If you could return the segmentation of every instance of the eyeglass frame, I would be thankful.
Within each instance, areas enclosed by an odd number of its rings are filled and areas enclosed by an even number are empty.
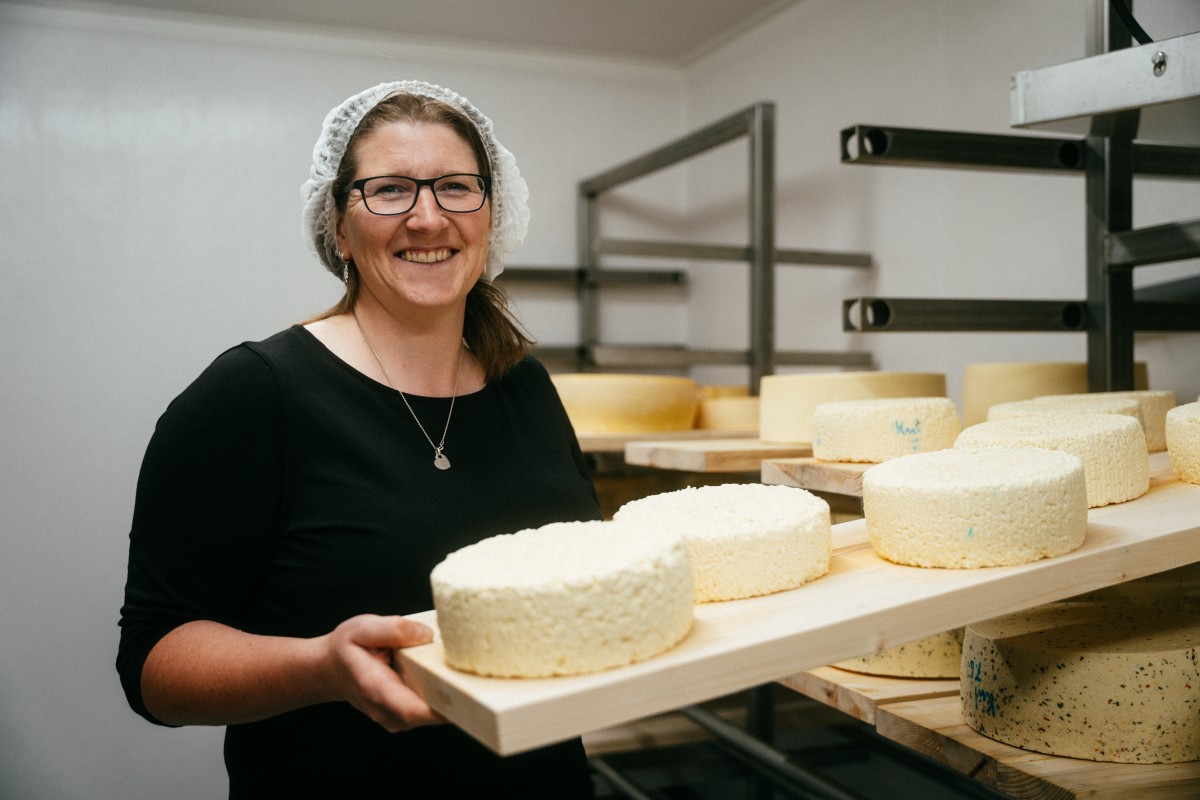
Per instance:
[[[347,187],[347,191],[358,190],[363,201],[364,208],[371,214],[379,216],[395,216],[411,212],[418,202],[421,189],[425,186],[429,188],[438,208],[447,213],[463,214],[474,213],[482,209],[490,197],[491,191],[491,178],[482,174],[472,173],[448,173],[431,179],[418,179],[403,175],[379,175],[356,180],[350,183]],[[415,186],[412,205],[403,211],[393,212],[378,212],[371,209],[365,194],[365,185],[369,182],[381,178],[400,178],[412,182]],[[460,211],[445,208],[441,203],[435,188],[436,183],[446,178],[458,176],[470,177],[479,179],[483,185],[482,200],[478,207],[469,211]]]

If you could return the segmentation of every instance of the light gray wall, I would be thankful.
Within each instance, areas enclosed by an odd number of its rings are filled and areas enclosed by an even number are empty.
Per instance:
[[[219,798],[225,784],[218,729],[155,729],[127,709],[113,667],[136,471],[155,421],[166,405],[218,352],[242,340],[262,338],[335,302],[339,287],[300,240],[300,190],[323,117],[342,98],[385,79],[418,77],[455,88],[495,119],[499,138],[514,152],[531,188],[532,234],[515,259],[532,266],[575,263],[575,183],[680,133],[681,73],[646,66],[479,51],[463,54],[387,40],[320,36],[151,15],[119,16],[0,3],[0,219],[4,219],[0,370],[0,509],[0,799]],[[532,333],[549,344],[575,342],[575,310],[569,292],[513,290]],[[676,340],[686,335],[685,307],[672,301],[648,314],[650,334]],[[631,305],[614,311],[617,326],[639,310]]]
[[[534,223],[518,262],[568,266],[575,259],[575,182],[760,99],[779,107],[779,246],[872,251],[880,267],[867,276],[829,269],[780,268],[778,341],[782,348],[871,349],[883,369],[944,369],[955,387],[962,364],[972,360],[1083,359],[1081,335],[849,336],[839,331],[840,298],[855,295],[1075,297],[1082,295],[1082,182],[1061,178],[841,166],[837,159],[837,131],[858,122],[1006,132],[1009,75],[1083,55],[1082,0],[904,0],[808,0],[684,70],[484,51],[457,58],[409,43],[179,20],[171,15],[119,16],[0,3],[0,219],[5,220],[0,325],[0,510],[0,798],[206,798],[223,796],[219,731],[154,729],[127,710],[113,668],[128,526],[138,464],[155,420],[168,401],[222,349],[245,338],[260,338],[335,301],[337,285],[309,255],[299,236],[299,191],[323,114],[347,95],[383,79],[415,76],[452,86],[490,113],[531,185]],[[744,150],[732,146],[614,197],[606,221],[621,235],[691,233],[703,241],[744,242]],[[690,293],[613,294],[603,317],[607,340],[729,346],[745,341],[744,273],[736,267],[696,266]],[[1195,396],[1200,382],[1196,336],[1139,337],[1139,356],[1151,360],[1151,382]],[[574,341],[575,314],[570,299],[552,290],[514,289],[520,314],[547,345]],[[1199,215],[1196,186],[1160,182],[1137,191],[1138,223]],[[683,218],[674,202],[685,180],[695,214]],[[713,174],[730,179],[732,198],[714,187]],[[1176,116],[1169,132],[1200,127]],[[745,379],[709,370],[711,380]]]
[[[1083,177],[844,165],[839,160],[839,131],[856,124],[1020,134],[1009,125],[1009,83],[1013,73],[1084,57],[1087,0],[806,0],[690,67],[687,78],[688,123],[696,126],[764,99],[777,105],[777,245],[782,248],[869,251],[878,265],[872,271],[784,266],[777,268],[776,341],[779,349],[869,350],[882,370],[945,371],[951,396],[961,402],[962,367],[971,362],[1086,360],[1084,334],[848,334],[841,332],[841,299],[858,296],[1044,299],[1082,299],[1085,294]],[[745,146],[730,146],[699,161],[688,175],[697,239],[745,244]],[[746,267],[739,265],[694,266],[689,308],[690,340],[709,347],[747,342]],[[1152,386],[1176,391],[1181,402],[1194,401],[1200,391],[1200,335],[1137,335],[1136,357],[1147,362]],[[1139,180],[1135,184],[1135,226],[1200,217],[1200,183]],[[1190,0],[1137,0],[1137,17],[1152,36],[1160,39],[1200,30],[1200,5]],[[1200,102],[1143,112],[1142,138],[1200,145]],[[1134,275],[1138,284],[1197,272],[1197,263],[1145,268]],[[696,371],[703,380],[744,380],[744,370],[708,368]]]

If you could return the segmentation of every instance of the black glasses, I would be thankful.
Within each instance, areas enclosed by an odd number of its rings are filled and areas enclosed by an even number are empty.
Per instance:
[[[396,215],[406,213],[415,207],[421,187],[429,187],[437,204],[443,211],[455,213],[468,213],[480,210],[490,193],[490,179],[482,175],[467,173],[455,173],[429,179],[417,179],[405,176],[380,176],[361,179],[351,183],[350,188],[359,190],[368,212],[378,215]]]

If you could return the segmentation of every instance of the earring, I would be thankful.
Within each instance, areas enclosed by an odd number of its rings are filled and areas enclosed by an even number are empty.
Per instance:
[[[348,285],[350,265],[352,263],[349,255],[342,257],[343,262],[342,277],[343,283]]]

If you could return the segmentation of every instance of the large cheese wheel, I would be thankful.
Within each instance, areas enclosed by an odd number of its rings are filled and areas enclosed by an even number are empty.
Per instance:
[[[696,382],[685,377],[645,375],[597,373],[565,373],[550,376],[576,433],[591,434],[646,433],[686,430],[693,428],[698,400],[699,388]]]
[[[988,410],[992,405],[1052,394],[1082,393],[1088,391],[1087,364],[1083,362],[997,362],[966,364],[963,375],[963,425],[970,426],[986,420]],[[1145,362],[1136,362],[1134,388],[1145,389],[1149,384]]]
[[[959,677],[963,635],[963,628],[952,630],[879,651],[875,653],[835,663],[835,667],[865,674],[892,677],[915,678],[955,678]]]
[[[1078,456],[1083,461],[1089,507],[1097,507],[1140,497],[1149,490],[1149,460],[1143,430],[1134,417],[1104,413],[1084,414],[1067,413],[1063,414],[1037,414],[985,422],[965,429],[956,440],[956,446],[976,447],[997,445],[1041,447],[1064,451]]]
[[[446,661],[452,668],[484,675],[504,677],[533,677],[582,673],[623,665],[656,655],[672,647],[686,635],[692,623],[693,599],[692,572],[683,538],[654,530],[597,521],[554,523],[539,528],[496,536],[453,552],[432,571],[430,579]]]
[[[945,375],[941,373],[907,372],[851,372],[847,373],[815,373],[772,375],[763,377],[760,384],[760,439],[775,443],[811,443],[813,437],[811,427],[812,416],[816,406],[827,402],[886,397],[925,397],[946,395]]]
[[[1131,397],[1120,397],[1099,393],[1084,393],[1080,394],[1044,396],[994,405],[989,409],[987,421],[1009,419],[1026,416],[1053,413],[1059,414],[1076,413],[1104,413],[1125,415],[1134,418],[1145,430],[1139,401]]]
[[[1200,604],[1183,600],[1161,604],[1081,602],[1056,603],[967,626],[964,640],[961,682],[962,713],[966,723],[981,734],[1020,748],[1059,756],[1126,763],[1171,763],[1200,760]]]
[[[820,460],[840,462],[880,462],[906,454],[944,449],[952,446],[961,429],[956,407],[952,401],[944,397],[924,397],[920,398],[882,398],[821,403],[814,410],[812,422],[814,457]]]
[[[868,534],[877,554],[896,563],[924,567],[969,568],[1021,564],[1070,552],[1083,543],[1087,522],[1086,490],[1081,459],[1068,453],[1032,447],[957,447],[946,450],[902,456],[868,468],[863,475],[863,502]]]
[[[1200,485],[1200,401],[1172,408],[1165,417],[1165,436],[1170,459],[1174,473],[1180,480]]]
[[[794,588],[825,574],[829,569],[832,551],[830,514],[827,502],[800,488],[775,485],[751,484],[727,484],[715,486],[692,487],[645,497],[625,504],[614,515],[614,521],[634,524],[645,530],[658,530],[684,536],[690,554],[697,602],[721,601],[756,596]]]

